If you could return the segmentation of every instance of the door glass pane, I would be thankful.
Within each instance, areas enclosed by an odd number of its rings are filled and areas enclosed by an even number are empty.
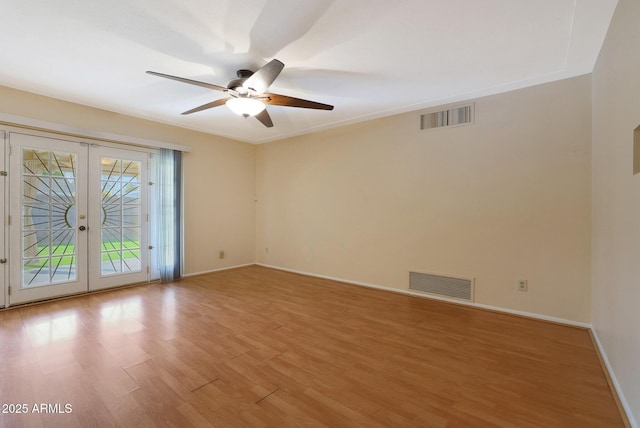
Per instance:
[[[22,179],[21,188],[22,210],[21,228],[22,242],[22,288],[48,285],[54,283],[76,280],[76,227],[75,211],[76,199],[76,154],[24,148],[22,152]]]
[[[122,272],[122,265],[121,260],[120,251],[102,251],[102,267],[101,272],[103,275],[116,274]]]
[[[121,273],[137,272],[141,271],[140,254],[141,214],[140,179],[141,162],[115,158],[101,157],[101,183],[102,193],[101,216],[101,275],[109,275]]]

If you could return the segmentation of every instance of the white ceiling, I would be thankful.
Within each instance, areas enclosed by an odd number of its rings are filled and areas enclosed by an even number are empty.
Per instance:
[[[28,1],[0,0],[0,85],[7,86],[99,108],[254,143],[260,143],[365,120],[491,94],[591,72],[605,36],[617,0],[247,0],[32,0]],[[239,68],[256,69],[275,57],[286,66],[269,91],[334,105],[333,112],[268,106],[275,127],[267,129],[256,120],[237,116],[224,106],[182,117],[179,113],[226,95],[222,93],[145,74],[146,69],[225,86]]]

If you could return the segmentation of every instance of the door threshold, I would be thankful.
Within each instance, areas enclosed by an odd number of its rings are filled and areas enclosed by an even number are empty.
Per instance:
[[[110,292],[142,285],[148,285],[162,282],[159,279],[150,281],[141,282],[123,285],[105,289],[92,291],[87,291],[60,296],[53,297],[45,299],[28,302],[20,303],[0,308],[0,312],[10,311],[9,310],[22,308],[44,304],[76,298],[78,297]]]

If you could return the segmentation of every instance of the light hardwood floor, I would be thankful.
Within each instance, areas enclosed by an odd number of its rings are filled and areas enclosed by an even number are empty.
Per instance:
[[[495,427],[619,427],[624,426],[587,331],[580,329],[252,266],[189,278],[175,283],[146,285],[0,311],[0,403],[28,405],[28,414],[0,414],[1,427],[108,426],[139,427],[282,427],[286,426]],[[70,403],[72,413],[32,413],[34,404],[57,404],[61,412]]]

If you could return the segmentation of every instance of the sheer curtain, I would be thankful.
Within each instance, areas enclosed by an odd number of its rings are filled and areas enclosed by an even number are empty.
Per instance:
[[[158,204],[159,208],[158,225],[158,261],[161,281],[172,281],[180,278],[181,266],[180,248],[181,242],[181,152],[168,149],[161,149],[158,167]]]

